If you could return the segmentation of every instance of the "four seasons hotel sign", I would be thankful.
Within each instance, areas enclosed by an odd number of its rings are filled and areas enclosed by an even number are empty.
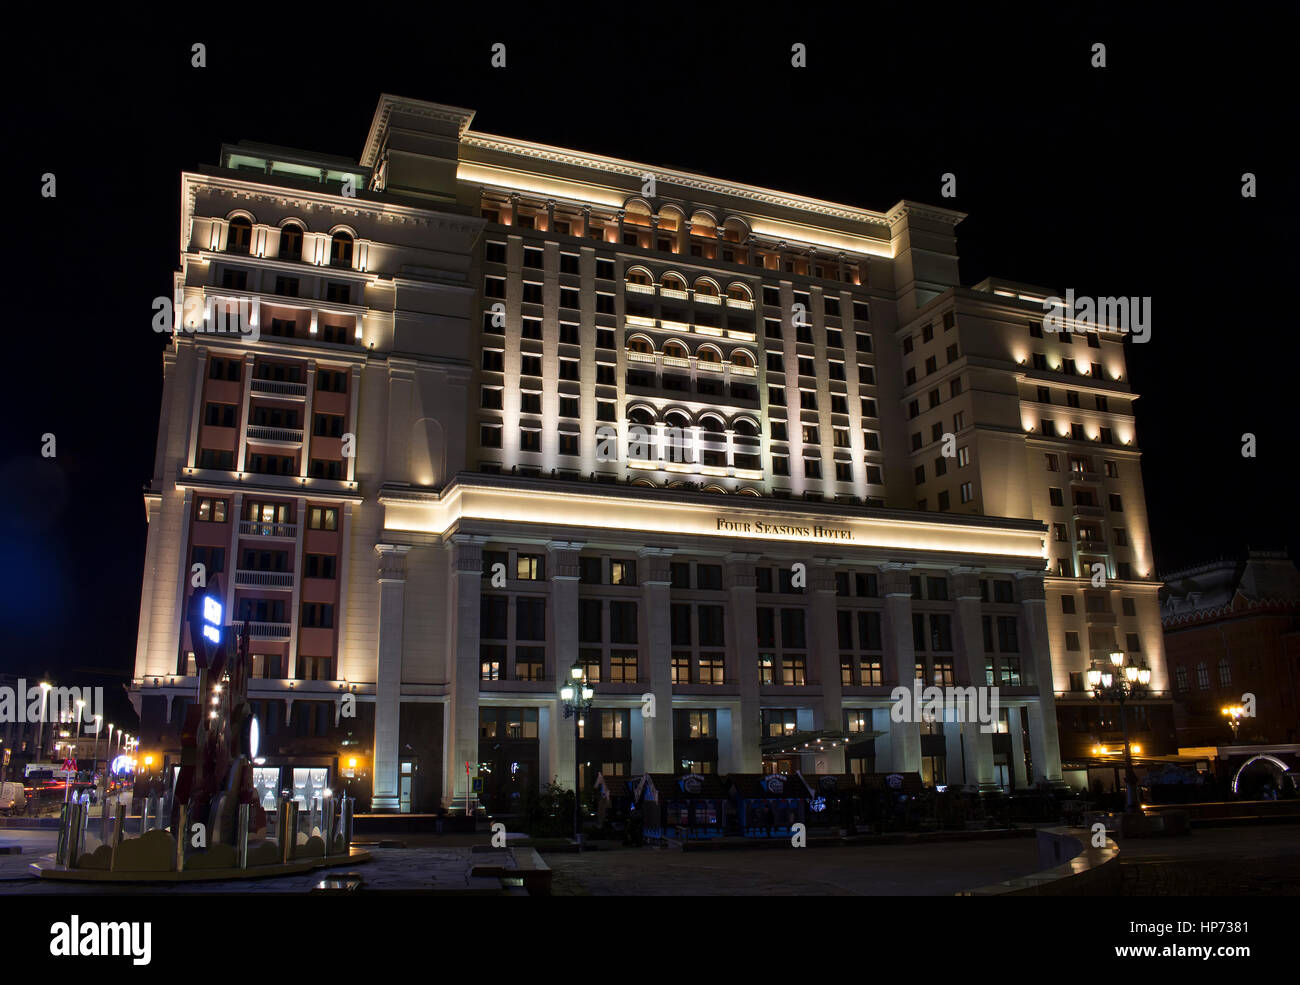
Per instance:
[[[773,523],[757,518],[746,520],[734,520],[723,517],[716,517],[716,531],[722,533],[753,534],[801,539],[854,541],[853,531],[843,528],[815,525],[802,525]]]

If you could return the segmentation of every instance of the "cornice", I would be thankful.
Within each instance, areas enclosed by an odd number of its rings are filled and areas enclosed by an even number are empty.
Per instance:
[[[476,132],[466,132],[462,137],[462,144],[483,150],[636,178],[639,182],[647,175],[653,175],[658,182],[815,214],[871,225],[888,226],[892,221],[880,213],[850,207],[822,200],[792,195],[774,190],[711,178],[706,176],[569,150],[552,146]]]
[[[377,161],[382,134],[388,130],[392,115],[395,110],[407,115],[456,125],[458,138],[462,140],[474,116],[473,110],[408,99],[384,93],[380,97],[368,134],[361,158],[361,164],[366,167],[374,167]]]
[[[453,216],[440,212],[367,199],[340,199],[338,195],[318,194],[236,178],[192,172],[183,172],[182,177],[186,208],[182,221],[194,215],[196,193],[200,186],[229,194],[233,199],[286,207],[308,213],[319,210],[327,210],[334,216],[362,216],[386,220],[392,223],[415,225],[473,236],[486,224],[484,220],[471,217]]]
[[[886,222],[892,226],[904,217],[913,217],[935,221],[954,227],[966,218],[967,214],[937,207],[924,205],[905,200],[897,204],[886,216]]]

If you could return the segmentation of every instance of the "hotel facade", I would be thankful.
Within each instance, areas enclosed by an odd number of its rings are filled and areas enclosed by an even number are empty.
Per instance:
[[[1045,289],[996,280],[960,287],[954,231],[963,214],[904,201],[884,213],[473,131],[472,111],[383,95],[358,162],[249,143],[223,146],[219,166],[183,174],[176,300],[181,322],[169,340],[155,470],[145,496],[149,532],[134,685],[144,749],[173,764],[196,681],[184,605],[198,571],[220,587],[235,622],[251,622],[254,700],[266,750],[256,778],[263,797],[345,787],[372,810],[425,811],[475,800],[500,811],[552,779],[571,787],[578,755],[586,788],[597,774],[916,771],[928,782],[1010,789],[1063,781],[1095,746],[1118,738],[1118,716],[1084,691],[1086,670],[1118,646],[1153,669],[1135,737],[1154,752],[1173,732],[1133,408],[1119,331],[1043,332]],[[923,683],[999,688],[996,722],[894,721],[892,690]],[[596,695],[577,740],[558,693],[577,661]],[[252,332],[218,333],[203,313],[239,305]]]

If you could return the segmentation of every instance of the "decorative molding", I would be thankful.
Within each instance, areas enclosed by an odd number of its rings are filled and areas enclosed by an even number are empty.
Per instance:
[[[640,182],[648,174],[653,175],[657,183],[664,183],[692,189],[865,224],[887,226],[893,222],[882,214],[816,199],[794,196],[769,189],[709,178],[704,176],[595,155],[581,153],[552,146],[475,132],[465,132],[461,143],[479,149],[635,178]]]

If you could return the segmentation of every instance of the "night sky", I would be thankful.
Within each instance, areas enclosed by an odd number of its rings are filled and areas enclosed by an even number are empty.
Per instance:
[[[1294,548],[1292,414],[1295,317],[1274,297],[1289,290],[1296,266],[1294,160],[1285,152],[1294,136],[1295,21],[1266,7],[1198,14],[1162,4],[1169,16],[1085,14],[1043,4],[1012,20],[968,4],[961,13],[896,5],[819,5],[803,19],[773,20],[747,4],[733,17],[664,5],[511,15],[506,5],[482,6],[479,20],[449,21],[443,7],[386,24],[381,8],[357,7],[347,18],[303,9],[314,30],[232,15],[260,37],[221,34],[209,26],[163,35],[121,19],[15,25],[6,50],[5,181],[10,193],[6,251],[9,359],[0,447],[3,542],[0,671],[84,678],[91,670],[128,680],[134,655],[146,530],[141,492],[153,469],[164,340],[150,330],[151,299],[168,293],[178,258],[179,172],[217,162],[220,144],[245,139],[358,158],[381,91],[476,109],[475,129],[712,175],[883,211],[904,197],[970,213],[957,230],[963,285],[992,274],[1081,294],[1152,297],[1151,342],[1127,347],[1157,564],[1161,571],[1253,547]],[[490,68],[490,45],[507,44],[507,69]],[[792,43],[808,45],[808,68],[790,67]],[[957,198],[939,197],[942,173],[957,175]],[[207,68],[190,67],[192,43],[207,44]],[[1092,43],[1106,43],[1107,68],[1090,67]],[[40,197],[41,174],[57,175],[57,198]],[[1242,173],[1257,175],[1258,198],[1241,197]],[[1258,458],[1241,457],[1242,433],[1257,435]],[[41,459],[41,435],[56,434],[57,457]]]

